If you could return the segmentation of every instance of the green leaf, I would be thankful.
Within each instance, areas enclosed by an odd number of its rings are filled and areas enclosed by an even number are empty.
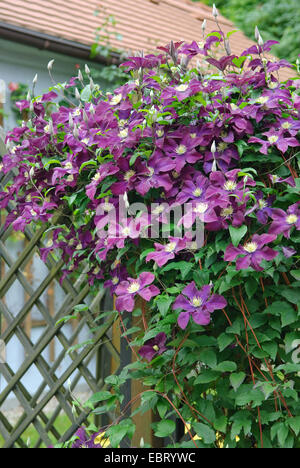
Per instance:
[[[200,361],[209,366],[210,367],[215,367],[217,364],[217,359],[216,354],[213,350],[209,349],[207,349],[200,352],[199,357]]]
[[[85,167],[90,166],[97,166],[97,162],[94,160],[91,160],[87,161],[81,164],[79,171],[80,174],[81,172]]]
[[[155,431],[155,436],[160,437],[166,437],[170,435],[175,431],[176,427],[175,422],[172,420],[170,420],[166,419],[152,425]]]
[[[160,399],[157,404],[157,410],[161,418],[163,419],[166,413],[169,408],[169,405],[167,401],[163,399],[164,400]]]
[[[281,322],[283,327],[290,324],[295,322],[297,319],[297,313],[294,309],[289,303],[280,301],[276,301],[268,307],[265,311],[265,313],[276,315],[277,315],[281,317]]]
[[[208,370],[202,370],[201,372],[196,378],[194,382],[194,384],[204,384],[209,383],[216,380],[219,376],[219,373],[214,371]]]
[[[80,312],[87,311],[89,307],[88,306],[87,304],[79,304],[75,306],[74,306],[73,310],[77,312]]]
[[[121,441],[126,435],[127,433],[127,428],[120,425],[115,425],[106,430],[106,434],[108,435],[110,442],[111,446],[114,448],[118,448]]]
[[[84,89],[81,92],[81,100],[85,102],[87,102],[91,99],[92,95],[92,93],[90,85],[86,85]]]
[[[181,262],[172,262],[170,263],[161,270],[161,273],[163,273],[167,271],[175,270],[179,270],[181,272],[181,276],[183,280],[184,280],[193,267],[195,265],[191,262],[179,261]]]
[[[289,418],[287,421],[288,425],[291,427],[294,432],[296,436],[297,437],[300,431],[300,416],[295,416],[297,417]]]
[[[241,410],[234,414],[231,418],[233,422],[231,429],[231,439],[233,440],[235,439],[237,435],[239,435],[243,428],[244,431],[245,436],[246,435],[250,434],[252,423],[251,417],[250,416],[249,411],[243,410]]]
[[[72,319],[76,319],[79,317],[76,315],[68,315],[64,317],[63,317],[56,322],[55,325],[56,326],[57,326],[61,323],[65,323]]]
[[[290,302],[294,304],[298,304],[300,301],[300,290],[295,288],[280,288],[278,292],[286,299]]]
[[[300,270],[291,270],[290,272],[293,277],[297,280],[300,281]]]
[[[231,344],[234,340],[234,336],[230,336],[225,333],[223,333],[218,337],[217,341],[218,341],[219,350],[222,351]]]
[[[230,382],[235,391],[236,391],[246,378],[246,374],[244,372],[241,372],[237,373],[232,373],[229,378],[230,380]]]
[[[254,295],[258,288],[258,284],[256,280],[254,278],[250,277],[251,278],[248,278],[245,284],[245,288],[248,298],[250,298]]]
[[[278,344],[275,342],[266,342],[268,343],[263,343],[262,346],[263,350],[266,351],[273,361],[275,360],[277,353],[278,348]]]
[[[202,438],[205,444],[211,444],[215,442],[216,440],[216,436],[215,432],[212,428],[205,424],[197,422],[196,422],[194,423],[193,424],[193,428],[196,432],[198,436]]]
[[[89,401],[93,403],[96,403],[110,399],[113,395],[108,391],[102,391],[96,393],[89,398]]]
[[[237,366],[235,362],[229,361],[224,361],[220,363],[213,369],[220,372],[234,372],[237,368]]]
[[[156,300],[156,304],[160,312],[163,317],[167,314],[170,308],[170,306],[174,300],[174,298],[169,296],[161,296]]]
[[[247,227],[248,226],[244,225],[238,228],[231,226],[229,226],[229,230],[231,239],[234,246],[238,246],[241,240],[245,235],[247,232]]]
[[[225,433],[226,432],[227,424],[228,421],[226,416],[225,415],[221,415],[221,416],[215,419],[214,422],[214,428],[218,431]]]

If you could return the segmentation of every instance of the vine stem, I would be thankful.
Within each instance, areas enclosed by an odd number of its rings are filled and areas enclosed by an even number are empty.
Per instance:
[[[183,339],[179,345],[174,355],[172,365],[172,373],[176,383],[183,397],[183,400],[197,419],[198,420],[197,416],[195,416],[195,412],[196,413],[213,427],[213,423],[201,413],[197,410],[191,406],[176,376],[175,365],[176,359],[179,352],[184,343],[187,339],[189,335],[188,333]]]
[[[165,393],[162,393],[157,390],[153,389],[150,390],[147,390],[140,392],[128,402],[122,411],[122,415],[119,416],[115,422],[110,424],[106,429],[118,423],[118,422],[123,414],[124,415],[127,410],[132,404],[133,403],[145,393],[152,392],[154,392],[158,394],[162,397],[167,400],[170,405],[178,415],[183,423],[193,443],[198,450],[198,447],[194,440],[194,438],[191,432],[187,423],[182,416],[179,411],[170,399]]]

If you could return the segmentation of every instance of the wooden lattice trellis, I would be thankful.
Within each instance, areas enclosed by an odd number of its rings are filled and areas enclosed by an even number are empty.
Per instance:
[[[45,225],[34,232],[31,228],[27,227],[24,233],[26,240],[24,248],[16,259],[12,257],[7,243],[12,231],[4,228],[3,223],[0,228],[0,252],[1,268],[0,291],[0,327],[2,344],[7,345],[13,337],[18,339],[26,352],[22,365],[15,371],[7,362],[0,363],[0,374],[5,380],[5,387],[0,395],[0,433],[5,441],[3,448],[18,447],[27,447],[23,436],[26,429],[32,424],[39,435],[35,448],[43,444],[48,446],[54,442],[50,440],[64,441],[70,438],[79,426],[87,420],[89,410],[77,409],[72,412],[72,391],[80,381],[84,380],[92,393],[99,391],[104,384],[104,377],[113,370],[117,373],[120,361],[119,354],[111,338],[113,319],[109,317],[100,323],[94,321],[107,299],[102,289],[92,300],[88,300],[90,288],[82,274],[73,284],[67,277],[60,285],[65,297],[55,311],[50,313],[45,294],[53,295],[55,283],[57,286],[62,273],[63,261],[49,255],[46,264],[48,273],[36,288],[26,274],[26,269],[43,244],[43,234],[49,226]],[[20,311],[10,310],[5,301],[5,296],[16,281],[21,286],[26,300]],[[78,342],[79,333],[88,326],[94,344],[76,349],[67,354],[72,361],[60,376],[59,370],[66,356],[66,351]],[[34,306],[42,317],[43,331],[34,343],[29,335],[26,324]],[[67,325],[63,323],[55,325],[60,318],[74,313],[74,306],[86,302],[90,308],[81,314],[72,330],[71,336],[65,332]],[[12,393],[22,409],[22,414],[16,423],[12,424],[4,414],[1,409]],[[22,382],[22,378],[34,367],[39,372],[42,382],[32,394]],[[60,433],[55,424],[62,411],[70,421],[69,429],[65,434]],[[54,340],[60,342],[61,350],[52,362],[44,356],[46,350],[53,344]],[[46,405],[55,398],[58,406],[50,415],[45,410]],[[0,179],[1,187],[5,186],[14,175],[10,174]],[[93,371],[89,366],[96,355],[96,364]],[[11,210],[14,206],[9,206],[7,212]]]

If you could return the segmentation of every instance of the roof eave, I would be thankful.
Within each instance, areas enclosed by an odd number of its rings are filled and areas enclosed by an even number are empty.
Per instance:
[[[47,50],[78,58],[92,61],[100,63],[104,65],[113,64],[111,63],[120,64],[120,55],[116,52],[111,52],[108,58],[97,54],[93,59],[90,55],[91,51],[90,46],[40,32],[31,30],[3,22],[0,21],[0,38],[32,46],[42,50]]]

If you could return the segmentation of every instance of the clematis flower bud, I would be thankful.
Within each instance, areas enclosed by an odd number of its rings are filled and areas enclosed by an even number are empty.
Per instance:
[[[206,19],[204,19],[202,23],[202,26],[201,26],[203,33],[205,32],[207,23]]]
[[[77,140],[79,136],[79,133],[77,125],[75,123],[73,131],[74,138],[75,137]]]
[[[227,54],[230,55],[231,55],[231,50],[230,43],[228,39],[225,39],[224,42],[224,46]]]
[[[218,17],[218,11],[215,5],[216,4],[213,4],[213,8],[212,13],[215,19]]]
[[[214,140],[211,146],[211,151],[214,155],[216,152],[216,144],[215,140]]]
[[[34,77],[34,78],[32,82],[34,86],[36,85],[38,77],[38,75],[37,73]]]
[[[90,75],[90,70],[87,64],[85,64],[85,73],[88,75]]]
[[[74,122],[71,112],[69,115],[69,125],[72,130],[74,127]]]
[[[75,88],[75,95],[76,99],[80,101],[81,99],[81,97],[79,92],[77,88]]]
[[[79,68],[78,74],[78,78],[80,82],[83,82],[83,76],[81,71]]]
[[[52,68],[53,68],[53,64],[55,60],[53,59],[51,60],[50,60],[47,66],[48,71],[51,72]]]

